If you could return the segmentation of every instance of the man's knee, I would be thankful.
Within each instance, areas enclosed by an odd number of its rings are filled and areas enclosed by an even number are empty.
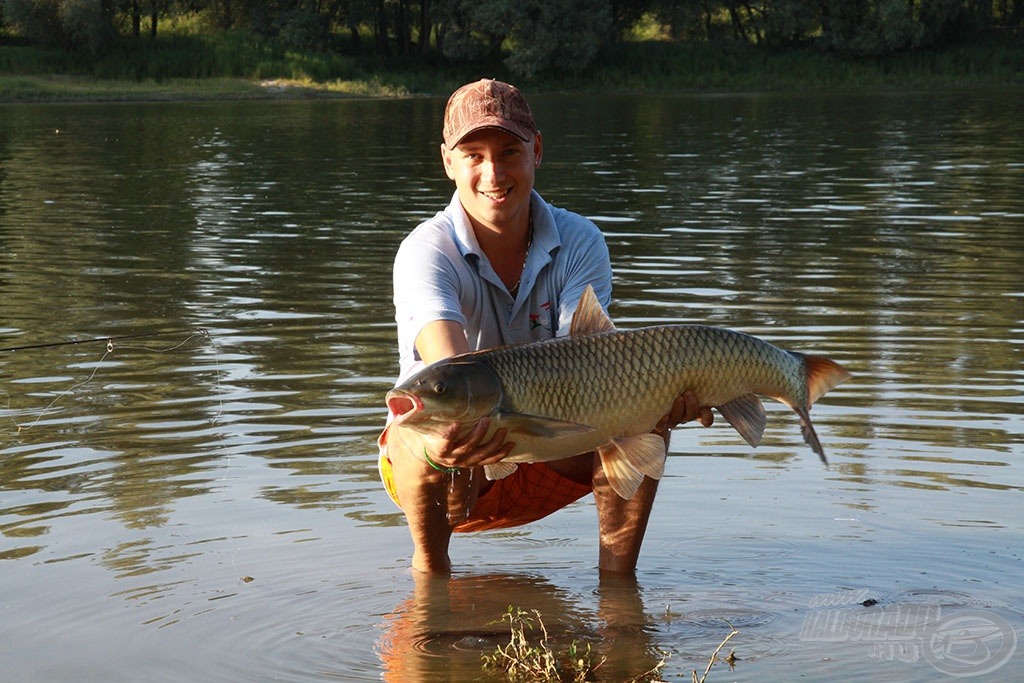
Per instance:
[[[416,459],[410,452],[392,454],[392,473],[398,504],[412,527],[427,527],[444,528],[448,533],[467,518],[471,512],[479,491],[479,480],[483,476],[468,470],[461,470],[457,472],[439,471]]]

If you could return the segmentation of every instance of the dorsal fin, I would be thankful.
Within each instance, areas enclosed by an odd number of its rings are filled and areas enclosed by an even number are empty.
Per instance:
[[[613,322],[605,312],[597,298],[592,286],[588,284],[581,297],[574,313],[569,332],[570,335],[585,335],[616,330]]]

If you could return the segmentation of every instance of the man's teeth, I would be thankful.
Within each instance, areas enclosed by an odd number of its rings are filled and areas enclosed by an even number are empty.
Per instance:
[[[506,191],[482,192],[480,193],[489,198],[497,200],[504,198],[508,193],[507,189]]]

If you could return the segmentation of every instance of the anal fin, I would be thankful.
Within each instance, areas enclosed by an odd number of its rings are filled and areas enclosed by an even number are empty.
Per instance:
[[[751,393],[739,397],[724,404],[716,407],[719,412],[750,446],[755,447],[760,444],[766,424],[766,415],[764,407],[760,399],[755,394]]]

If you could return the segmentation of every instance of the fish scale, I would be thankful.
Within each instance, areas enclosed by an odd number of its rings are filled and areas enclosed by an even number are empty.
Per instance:
[[[460,439],[485,417],[491,421],[484,442],[502,429],[514,447],[501,462],[483,467],[489,478],[508,476],[520,463],[553,461],[592,451],[597,453],[612,488],[623,498],[631,498],[645,476],[661,477],[666,453],[664,439],[650,432],[684,391],[692,391],[700,405],[714,407],[752,447],[760,444],[767,416],[757,394],[771,397],[789,406],[799,416],[804,439],[825,463],[824,451],[807,413],[814,401],[850,376],[845,369],[827,358],[790,352],[746,333],[700,325],[663,325],[627,330],[615,329],[589,286],[582,296],[567,337],[462,354],[433,363],[387,393],[387,403],[395,417],[392,428],[411,429],[428,438],[430,448],[438,452],[446,448],[452,422],[461,424]]]
[[[519,346],[503,347],[478,356],[478,360],[490,366],[501,379],[510,407],[524,413],[556,416],[583,422],[615,411],[617,401],[632,400],[648,405],[654,403],[666,410],[683,390],[692,390],[702,405],[723,404],[738,387],[772,397],[791,396],[800,406],[807,403],[806,381],[801,358],[763,341],[739,332],[698,325],[665,325],[566,338]],[[649,381],[652,376],[660,379],[656,385]]]

